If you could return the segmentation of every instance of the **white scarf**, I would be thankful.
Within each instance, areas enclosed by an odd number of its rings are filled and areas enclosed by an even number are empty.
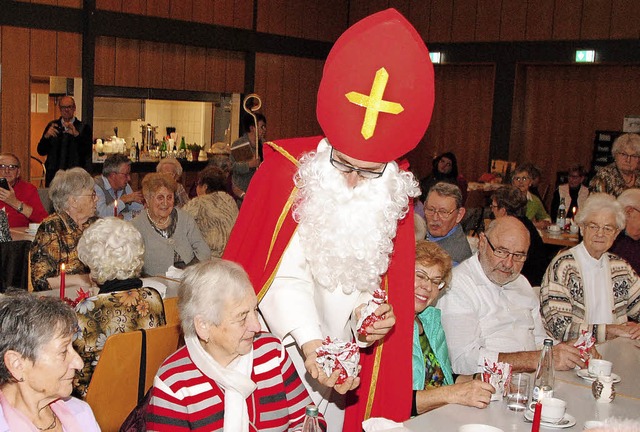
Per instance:
[[[204,349],[196,336],[186,336],[185,341],[190,356],[195,365],[208,377],[215,381],[218,386],[224,390],[224,432],[249,432],[249,418],[246,400],[253,392],[257,386],[250,378],[253,366],[253,348],[248,354],[240,356],[231,362],[225,369],[208,353]]]

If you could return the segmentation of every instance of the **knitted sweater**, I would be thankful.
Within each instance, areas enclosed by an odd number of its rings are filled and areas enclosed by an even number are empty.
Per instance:
[[[165,360],[155,379],[147,412],[147,431],[212,431],[224,432],[224,393],[214,380],[205,375],[193,362],[186,345]],[[312,402],[291,361],[279,340],[269,334],[258,333],[253,344],[253,367],[251,378],[258,387],[247,399],[249,420],[254,425],[255,430],[275,432],[287,431],[296,426],[301,426],[305,415],[305,407]],[[324,421],[320,416],[322,427],[326,428]]]
[[[577,338],[583,330],[593,331],[598,343],[604,342],[606,338],[606,326],[585,322],[587,311],[583,282],[580,268],[576,259],[572,248],[559,254],[553,259],[546,272],[542,282],[540,293],[541,314],[547,331],[557,339],[565,341]],[[640,280],[635,272],[627,262],[612,253],[606,253],[609,263],[608,270],[611,276],[613,305],[612,313],[616,324],[624,323],[629,318],[637,322],[640,317]]]

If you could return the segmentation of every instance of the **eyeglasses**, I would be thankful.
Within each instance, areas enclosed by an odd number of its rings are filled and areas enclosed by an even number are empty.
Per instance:
[[[422,270],[416,269],[415,274],[418,279],[423,282],[429,282],[439,290],[443,289],[446,285],[446,283],[444,280],[436,278],[431,278],[427,273]]]
[[[91,194],[80,194],[75,196],[81,197],[85,196],[89,196],[93,198],[96,198],[97,196],[97,194],[94,190]]]
[[[114,174],[126,176],[130,176],[131,174],[131,172],[121,173],[123,172],[117,172]]]
[[[617,156],[618,155],[624,158],[624,159],[637,161],[640,157],[640,155],[633,154],[629,154],[624,152],[617,152]]]
[[[493,203],[488,206],[492,209],[500,208],[499,207],[499,205],[495,204],[494,205]]]
[[[59,108],[62,110],[75,109],[75,105],[70,105],[64,106],[60,105]]]
[[[584,227],[588,230],[596,234],[601,230],[602,230],[605,235],[610,236],[608,235],[613,235],[617,230],[618,229],[609,225],[600,226],[600,225],[593,223],[589,223]]]
[[[526,261],[527,257],[527,253],[514,253],[502,248],[496,249],[492,244],[486,235],[485,238],[493,253],[497,257],[501,259],[507,259],[510,255],[513,257],[513,261],[518,262],[522,262]]]
[[[424,212],[425,212],[426,215],[433,216],[436,214],[442,219],[445,219],[451,216],[451,214],[457,210],[459,209],[454,209],[450,211],[444,210],[445,209],[440,209],[438,210],[432,207],[429,208],[425,208]]]
[[[330,154],[330,161],[333,167],[342,172],[347,174],[355,171],[360,177],[367,179],[373,179],[381,177],[383,175],[386,168],[387,164],[385,163],[381,171],[376,171],[359,168],[353,166],[334,159],[333,156],[333,148]]]
[[[526,176],[518,176],[513,178],[513,180],[517,182],[522,182],[526,181],[530,179],[530,177]]]
[[[0,170],[5,171],[14,171],[18,169],[19,167],[18,165],[8,164],[0,164]]]

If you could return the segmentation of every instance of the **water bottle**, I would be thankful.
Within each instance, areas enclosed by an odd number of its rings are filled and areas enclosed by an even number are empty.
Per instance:
[[[562,230],[565,228],[566,222],[566,212],[565,199],[561,198],[557,213],[556,223],[558,227]]]
[[[318,420],[318,408],[313,405],[309,405],[306,407],[306,411],[304,420],[302,430],[301,432],[320,432],[322,431],[319,425]]]
[[[545,339],[539,362],[536,371],[533,391],[532,396],[533,401],[536,402],[541,399],[546,398],[553,397],[553,389],[555,376],[553,358],[553,340],[549,339]]]

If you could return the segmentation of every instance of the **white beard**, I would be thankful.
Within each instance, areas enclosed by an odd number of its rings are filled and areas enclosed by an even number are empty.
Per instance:
[[[406,217],[410,198],[419,195],[419,185],[411,173],[400,171],[395,162],[389,162],[381,179],[361,180],[353,190],[347,186],[345,175],[332,166],[329,159],[331,149],[326,140],[320,142],[316,152],[304,156],[295,179],[299,191],[294,204],[293,217],[298,223],[298,232],[307,263],[316,282],[332,293],[338,286],[346,295],[356,291],[371,292],[380,287],[381,277],[387,270],[399,219]]]

